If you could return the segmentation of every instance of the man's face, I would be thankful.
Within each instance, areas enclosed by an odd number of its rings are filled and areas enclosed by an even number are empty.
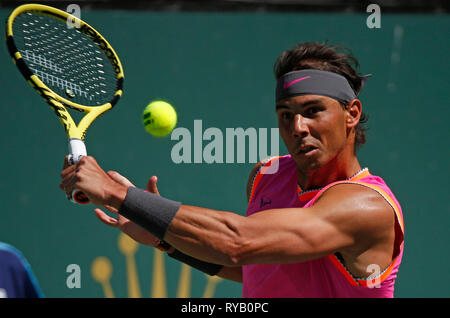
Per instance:
[[[347,138],[346,112],[338,101],[328,97],[316,95],[304,95],[287,98],[276,103],[276,109],[280,134],[285,143],[288,150],[297,164],[298,168],[306,173],[320,168],[329,162],[339,154],[346,144]]]

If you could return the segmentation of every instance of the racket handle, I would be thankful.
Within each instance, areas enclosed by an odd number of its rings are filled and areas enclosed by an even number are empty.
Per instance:
[[[81,158],[82,157],[87,155],[87,153],[86,148],[84,143],[81,139],[75,138],[71,138],[70,137],[68,147],[69,145],[69,152],[68,161],[69,165],[72,165],[77,163]]]
[[[68,164],[71,165],[76,164],[82,157],[87,155],[86,147],[84,143],[81,139],[75,138],[69,138],[69,149]],[[71,202],[81,204],[88,204],[90,201],[88,197],[81,191],[77,189],[74,189],[71,194],[68,194],[67,197]]]
[[[68,195],[68,198],[71,202],[81,204],[88,204],[90,201],[88,197],[80,190],[74,189],[76,190],[73,190],[71,195]]]

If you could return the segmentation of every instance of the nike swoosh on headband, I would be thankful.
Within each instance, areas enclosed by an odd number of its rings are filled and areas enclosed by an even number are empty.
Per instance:
[[[312,76],[305,76],[307,77],[300,78],[292,81],[288,83],[284,83],[284,84],[283,88],[285,89],[294,84],[298,82],[311,77]]]
[[[275,96],[277,101],[290,97],[302,95],[323,95],[344,102],[348,102],[356,98],[362,89],[355,92],[345,77],[339,74],[332,72],[313,69],[303,69],[296,71],[288,72],[277,79],[277,82]],[[362,77],[361,88],[370,76],[369,74]],[[300,81],[303,81],[301,84],[293,85]],[[302,80],[309,79],[307,82]]]

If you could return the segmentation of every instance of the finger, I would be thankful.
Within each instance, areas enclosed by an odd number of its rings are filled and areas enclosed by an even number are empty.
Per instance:
[[[76,188],[75,185],[77,181],[77,177],[73,174],[69,174],[65,176],[64,177],[60,184],[60,188],[64,191],[66,192],[66,194],[70,195],[75,188]]]
[[[78,168],[78,167],[75,163],[75,165],[68,166],[62,170],[61,174],[60,175],[62,179],[63,179],[74,173]]]
[[[96,208],[94,211],[98,219],[104,223],[105,224],[111,226],[116,227],[118,223],[118,220],[109,216],[104,212],[100,209]]]
[[[72,192],[74,188],[74,185],[77,179],[76,175],[76,165],[72,165],[74,166],[69,166],[61,172],[61,178],[62,178],[61,182],[59,186],[61,190],[65,191],[67,195],[71,195]]]
[[[159,195],[159,191],[157,187],[157,183],[158,179],[157,176],[152,176],[149,180],[147,184],[147,190],[152,193]]]
[[[108,175],[114,180],[119,183],[126,186],[134,186],[129,180],[117,172],[115,171],[108,171]]]
[[[107,210],[116,214],[118,214],[118,210],[117,209],[113,207],[108,205],[104,205],[104,206]]]
[[[73,165],[69,166],[62,171],[60,175],[62,180],[61,182],[65,187],[68,183],[73,182],[78,178],[77,173],[78,173],[80,168],[77,163]]]
[[[69,156],[67,154],[67,157],[66,155],[64,159],[63,170],[67,168],[69,165],[68,160]]]

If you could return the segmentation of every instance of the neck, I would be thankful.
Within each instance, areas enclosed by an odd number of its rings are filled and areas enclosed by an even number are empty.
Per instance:
[[[321,188],[335,181],[345,180],[350,178],[361,170],[361,167],[355,154],[353,152],[348,154],[342,153],[338,155],[321,167],[311,171],[304,171],[298,168],[298,182],[303,191],[305,190]]]

